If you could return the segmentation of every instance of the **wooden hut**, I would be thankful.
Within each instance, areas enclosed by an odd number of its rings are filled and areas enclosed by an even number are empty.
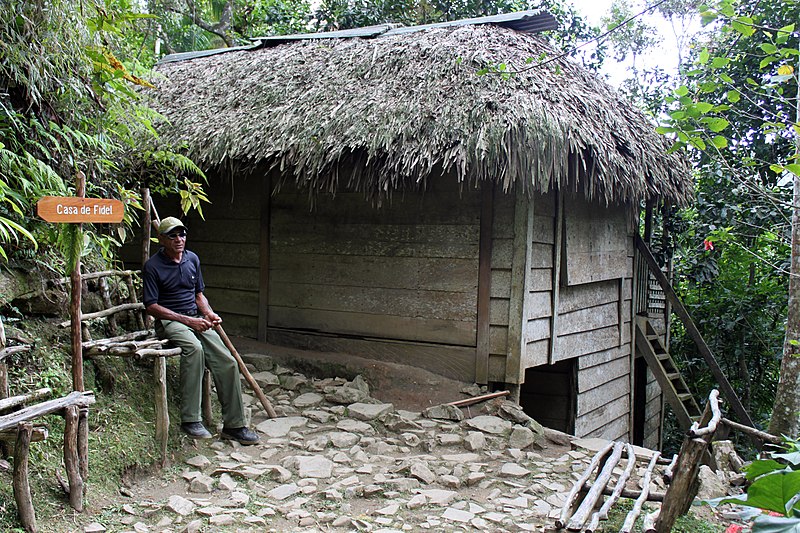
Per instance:
[[[535,31],[552,27],[551,15],[538,11],[412,28],[375,27],[343,32],[261,39],[252,47],[170,56],[162,64],[151,103],[169,121],[159,127],[164,140],[186,145],[187,153],[209,173],[212,204],[204,208],[205,220],[191,216],[189,247],[201,255],[209,298],[231,332],[276,344],[347,353],[419,366],[453,378],[509,388],[530,414],[547,425],[581,435],[631,439],[637,419],[642,442],[657,445],[661,400],[651,376],[635,372],[634,320],[643,287],[636,281],[634,236],[638,234],[640,209],[647,202],[681,203],[692,193],[686,166],[644,116],[595,75],[565,58]]]

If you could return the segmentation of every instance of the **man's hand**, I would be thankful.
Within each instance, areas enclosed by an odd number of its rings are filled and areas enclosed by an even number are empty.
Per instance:
[[[210,312],[206,314],[204,318],[212,324],[212,327],[218,325],[222,323],[222,319],[219,315],[212,311],[210,311]]]
[[[195,331],[199,332],[203,332],[208,330],[212,328],[215,324],[211,321],[206,318],[202,317],[186,317],[184,323],[188,326]]]

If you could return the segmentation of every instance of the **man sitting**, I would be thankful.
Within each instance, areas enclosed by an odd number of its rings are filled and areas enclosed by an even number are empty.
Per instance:
[[[223,422],[221,438],[237,441],[245,446],[259,442],[258,434],[246,427],[238,364],[213,328],[222,322],[221,318],[211,308],[203,293],[204,285],[198,256],[185,248],[187,229],[177,218],[167,217],[158,226],[158,237],[161,248],[145,264],[143,270],[143,300],[147,312],[155,318],[155,329],[160,339],[167,339],[182,350],[180,365],[181,407],[181,430],[192,438],[205,439],[213,437],[201,422],[201,406],[204,370],[207,366],[212,373],[222,408]]]

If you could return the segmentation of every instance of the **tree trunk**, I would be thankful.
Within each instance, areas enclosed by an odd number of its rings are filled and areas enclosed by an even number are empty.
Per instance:
[[[797,439],[800,428],[800,355],[800,276],[800,176],[794,175],[792,214],[792,229],[787,322],[780,376],[768,432],[774,435],[784,435]],[[798,84],[798,101],[796,111],[796,120],[800,121],[800,84]],[[800,136],[795,132],[796,149],[795,154],[800,154]]]

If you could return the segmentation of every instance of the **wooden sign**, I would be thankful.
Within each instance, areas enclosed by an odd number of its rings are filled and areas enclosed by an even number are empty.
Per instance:
[[[120,200],[73,197],[60,197],[44,196],[37,202],[37,212],[38,216],[48,222],[67,223],[118,223],[122,221],[124,213],[124,206]]]

